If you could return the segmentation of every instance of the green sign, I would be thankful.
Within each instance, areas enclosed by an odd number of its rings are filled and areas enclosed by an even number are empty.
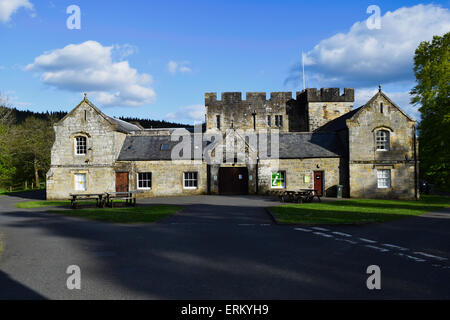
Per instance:
[[[271,184],[273,188],[284,188],[285,177],[284,176],[284,172],[274,172],[276,173],[272,173],[272,184]]]

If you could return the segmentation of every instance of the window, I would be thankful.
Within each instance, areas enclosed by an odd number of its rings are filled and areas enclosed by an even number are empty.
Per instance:
[[[87,152],[87,141],[86,137],[81,136],[77,136],[75,139],[75,153],[78,155],[85,155]]]
[[[385,130],[380,130],[376,132],[376,150],[379,151],[388,151],[389,149],[389,131]]]
[[[74,174],[74,181],[75,191],[86,191],[87,189],[86,178],[86,174],[82,173],[84,174]]]
[[[273,172],[272,174],[271,183],[271,187],[274,188],[284,188],[286,187],[285,180],[285,171],[282,171],[278,172]]]
[[[380,103],[380,113],[383,113],[384,112],[383,103]]]
[[[271,124],[271,117],[269,114],[267,117],[267,124],[270,128]]]
[[[185,172],[184,175],[184,188],[187,189],[194,189],[198,187],[198,173],[196,172]]]
[[[220,115],[217,115],[216,118],[216,125],[217,129],[220,129]]]
[[[146,172],[144,173],[138,173],[138,184],[137,188],[140,189],[151,189],[152,187],[152,173],[150,172]]]
[[[283,125],[283,119],[282,115],[275,115],[275,126],[278,127],[282,127]]]
[[[387,170],[377,170],[377,182],[378,188],[390,188],[391,186],[391,170]]]

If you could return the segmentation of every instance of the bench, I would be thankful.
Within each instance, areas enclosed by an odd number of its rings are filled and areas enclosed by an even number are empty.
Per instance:
[[[316,190],[310,189],[301,189],[299,190],[293,190],[279,191],[278,196],[280,200],[280,202],[286,202],[307,203],[312,202],[315,196],[316,196],[320,203],[321,200],[319,195],[318,195]]]
[[[71,203],[70,205],[72,209],[77,209],[77,205],[79,202],[96,200],[96,206],[99,207],[104,207],[103,194],[70,194],[70,199]]]
[[[125,200],[126,205],[136,206],[136,194],[141,193],[143,193],[143,191],[128,191],[124,192],[110,192],[106,193],[106,205],[107,205],[112,208],[114,205],[114,201],[119,200]]]

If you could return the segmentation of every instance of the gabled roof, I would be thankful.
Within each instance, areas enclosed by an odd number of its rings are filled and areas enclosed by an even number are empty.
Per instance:
[[[139,126],[132,124],[122,120],[111,117],[110,117],[105,114],[92,103],[87,99],[86,94],[84,98],[81,102],[55,125],[59,125],[63,123],[65,119],[72,115],[75,111],[78,108],[84,103],[85,103],[91,107],[95,112],[101,116],[109,123],[113,126],[115,130],[121,132],[125,133],[129,133],[132,131],[137,131],[142,130]]]
[[[346,122],[348,119],[355,120],[362,109],[371,105],[373,101],[379,97],[380,94],[383,97],[403,114],[407,119],[411,121],[416,121],[407,114],[396,104],[380,89],[371,99],[362,106],[351,111],[333,120],[328,122],[324,125],[315,130],[317,131],[315,132],[337,131],[347,128]]]
[[[279,158],[282,159],[307,158],[318,158],[337,157],[341,157],[344,149],[341,144],[336,132],[315,132],[309,133],[290,133],[280,134],[279,139]]]

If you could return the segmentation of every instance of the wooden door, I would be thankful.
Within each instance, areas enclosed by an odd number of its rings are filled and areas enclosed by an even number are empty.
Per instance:
[[[128,172],[116,172],[116,192],[128,192],[129,190],[129,176]]]
[[[223,167],[219,169],[219,194],[228,195],[237,195],[248,194],[248,169],[245,167]]]
[[[314,171],[314,188],[319,196],[323,196],[323,180],[324,172],[322,171]]]

